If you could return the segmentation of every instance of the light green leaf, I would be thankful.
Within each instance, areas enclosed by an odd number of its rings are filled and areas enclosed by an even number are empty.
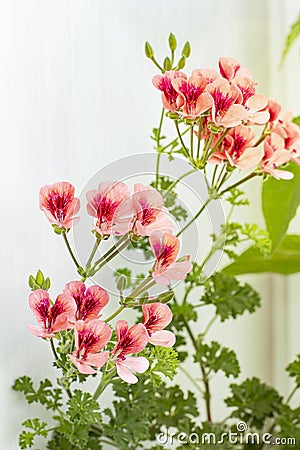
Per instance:
[[[273,245],[273,249],[274,251],[287,231],[290,222],[295,215],[300,202],[300,167],[291,162],[287,168],[288,171],[293,172],[294,176],[293,180],[277,180],[271,177],[263,184],[262,195],[262,207],[267,229]]]
[[[300,271],[300,235],[286,235],[272,255],[263,256],[258,249],[251,247],[238,257],[234,262],[223,269],[223,273],[227,275],[237,275],[249,273],[259,273],[272,272],[286,275],[298,272]]]
[[[300,13],[297,19],[294,23],[293,23],[287,36],[286,36],[284,49],[283,51],[280,65],[282,66],[289,51],[296,40],[300,35]]]

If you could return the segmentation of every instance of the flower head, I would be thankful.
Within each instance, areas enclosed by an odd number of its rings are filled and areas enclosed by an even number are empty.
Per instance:
[[[291,160],[291,153],[284,148],[284,139],[277,133],[274,132],[267,136],[264,142],[264,155],[261,164],[261,171],[267,173],[277,179],[289,179],[293,178],[293,173],[283,170],[277,168]]]
[[[142,306],[143,318],[143,323],[148,333],[149,337],[149,342],[155,345],[159,345],[165,347],[172,347],[175,342],[175,335],[171,332],[163,329],[171,322],[172,318],[172,313],[168,305],[159,302],[157,303],[147,304]]]
[[[153,230],[171,231],[173,230],[173,226],[168,217],[166,210],[163,206],[163,199],[160,193],[156,189],[140,184],[134,184],[134,194],[119,206],[116,212],[116,230],[124,230],[127,225],[127,231],[132,230],[137,236],[149,236]]]
[[[71,323],[75,321],[76,304],[73,298],[67,294],[62,294],[58,296],[54,304],[51,306],[49,294],[48,292],[42,289],[38,289],[31,293],[29,297],[29,304],[32,312],[41,326],[28,325],[33,334],[39,337],[46,338],[53,337],[57,332],[65,330],[71,327]]]
[[[251,73],[248,69],[241,67],[241,65],[238,61],[231,57],[221,57],[219,60],[219,66],[220,72],[222,76],[223,77],[229,81],[233,80],[237,77],[246,77],[251,79],[252,78],[252,74]]]
[[[87,192],[87,201],[88,199],[87,210],[88,214],[96,218],[95,230],[101,235],[109,235],[113,233],[112,227],[115,221],[115,213],[117,209],[123,201],[130,197],[130,189],[126,184],[119,182],[111,182],[107,181],[99,184],[98,189]]]
[[[178,93],[174,87],[172,82],[177,78],[186,79],[186,75],[182,72],[178,71],[168,71],[163,75],[155,75],[152,80],[155,87],[161,91],[162,91],[162,101],[164,108],[170,111],[174,112],[178,111],[183,104],[183,98]]]
[[[100,312],[107,304],[109,300],[109,296],[106,290],[96,285],[92,286],[87,289],[84,283],[80,281],[73,281],[66,284],[64,292],[72,296],[76,303],[77,307],[75,318],[77,320],[82,320],[86,322],[98,318]]]
[[[111,338],[112,331],[109,325],[99,319],[94,319],[87,323],[81,320],[77,321],[75,325],[74,336],[75,334],[75,346],[76,348],[69,357],[81,374],[93,374],[97,372],[93,367],[100,368],[105,364],[108,358],[108,352],[102,351]]]
[[[207,84],[207,80],[201,75],[192,75],[188,80],[185,78],[178,78],[174,79],[172,83],[174,87],[178,94],[182,96],[184,100],[184,105],[181,114],[188,118],[193,119],[199,117],[202,113],[206,111],[212,107],[212,99],[210,95],[205,91]]]
[[[186,277],[187,273],[191,271],[192,267],[189,257],[185,257],[185,259],[180,261],[176,261],[180,247],[179,239],[175,236],[169,233],[163,233],[159,231],[155,231],[150,235],[149,240],[152,250],[156,258],[156,262],[152,274],[152,276],[158,284],[169,285],[171,280],[182,280]]]
[[[74,197],[75,188],[69,182],[58,182],[51,185],[44,186],[40,189],[39,200],[39,204],[40,208],[45,214],[50,223],[58,226],[59,227],[68,229],[79,221],[79,217],[74,217],[78,212],[80,208],[80,203],[79,199]]]
[[[129,354],[141,352],[150,340],[146,329],[143,324],[138,324],[129,328],[127,322],[123,320],[119,320],[116,325],[116,334],[118,342],[111,354],[116,365],[118,375],[125,381],[129,383],[135,383],[139,380],[131,371],[142,373],[146,371],[149,365],[148,360],[144,357],[130,357]]]

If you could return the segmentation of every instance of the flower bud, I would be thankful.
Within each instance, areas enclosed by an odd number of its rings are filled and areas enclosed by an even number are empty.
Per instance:
[[[172,33],[170,33],[168,40],[169,44],[169,48],[170,48],[172,52],[175,51],[177,47],[177,43],[175,35]]]
[[[149,298],[149,296],[148,292],[144,292],[142,296],[139,299],[139,305],[143,305],[147,303]]]
[[[152,47],[148,41],[146,41],[145,44],[145,53],[146,57],[151,59],[152,58],[154,57],[154,51]]]
[[[179,70],[184,68],[186,63],[186,58],[187,57],[183,56],[179,59],[177,67]]]
[[[172,69],[172,63],[169,57],[167,57],[164,59],[163,66],[165,71],[168,71]]]
[[[189,42],[187,41],[184,46],[182,52],[182,56],[185,56],[183,57],[188,58],[190,55],[191,51],[191,47]]]
[[[126,289],[127,283],[127,277],[125,275],[121,274],[118,278],[117,283],[117,289],[120,291],[124,291],[122,290]]]

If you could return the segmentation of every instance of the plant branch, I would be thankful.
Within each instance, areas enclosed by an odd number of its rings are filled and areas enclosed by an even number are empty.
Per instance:
[[[66,234],[67,233],[62,233],[63,238],[70,255],[72,259],[75,264],[77,269],[80,268],[80,265],[77,260],[72,250]]]

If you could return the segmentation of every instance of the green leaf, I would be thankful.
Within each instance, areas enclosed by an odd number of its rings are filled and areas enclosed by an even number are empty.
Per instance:
[[[237,275],[249,273],[259,273],[272,272],[286,275],[298,272],[300,271],[300,235],[286,235],[275,251],[275,252],[270,255],[263,256],[257,248],[251,247],[239,256],[234,262],[223,269],[223,273],[227,275]]]
[[[236,278],[225,275],[222,273],[215,273],[205,284],[206,290],[201,300],[205,305],[213,304],[216,308],[216,314],[220,316],[221,321],[224,321],[229,318],[235,318],[239,315],[241,315],[246,311],[253,313],[260,305],[260,299],[259,294],[247,283],[241,284]]]
[[[294,117],[292,121],[293,122],[296,124],[300,127],[300,116],[296,116],[298,117]]]
[[[227,377],[232,376],[236,378],[239,375],[240,371],[239,363],[236,356],[235,352],[226,347],[222,347],[218,342],[212,341],[211,343],[207,344],[200,342],[196,353],[194,357],[195,362],[200,362],[206,368],[215,373],[219,371],[223,371]]]
[[[282,54],[281,63],[281,67],[284,62],[286,57],[292,46],[293,45],[300,34],[300,13],[297,19],[294,23],[293,23],[287,36],[286,36],[284,49]]]
[[[287,369],[286,369],[289,374],[289,376],[295,378],[295,381],[298,387],[300,387],[300,353],[295,360],[291,363],[288,365]]]
[[[45,405],[46,409],[50,409],[55,410],[62,405],[62,390],[59,388],[53,388],[51,381],[48,379],[41,380],[39,386],[37,390],[34,389],[33,382],[30,377],[24,376],[17,379],[13,386],[14,391],[22,392],[26,399],[29,404],[36,402]]]
[[[286,169],[294,174],[294,178],[291,180],[277,180],[270,176],[263,184],[262,193],[262,207],[267,229],[273,244],[273,250],[275,250],[284,236],[288,229],[289,224],[295,215],[300,202],[300,166],[290,163]]]
[[[172,306],[173,318],[171,323],[171,327],[178,331],[182,330],[185,326],[185,322],[192,321],[196,321],[197,319],[197,313],[194,308],[193,305],[187,302],[183,302],[181,305],[177,304],[173,304]]]
[[[261,382],[258,378],[254,377],[254,378],[245,380],[241,385],[235,384],[230,384],[231,396],[224,400],[227,406],[236,408],[232,413],[232,417],[238,417],[239,419],[244,421],[259,429],[263,427],[266,419],[274,416],[279,410],[282,399],[275,389]]]
[[[158,346],[146,347],[140,355],[146,357],[149,362],[149,368],[145,374],[148,374],[152,383],[156,386],[159,387],[162,381],[161,375],[173,380],[177,373],[178,363],[179,363],[178,358],[177,352],[172,348],[166,348]]]
[[[31,448],[33,446],[35,437],[39,436],[46,437],[48,436],[47,424],[46,422],[42,422],[39,418],[35,418],[33,419],[29,419],[22,423],[23,426],[33,431],[28,431],[26,430],[22,431],[19,437],[19,444],[21,449]]]
[[[295,439],[294,443],[290,442],[291,445],[284,445],[285,449],[289,450],[296,449],[295,444],[300,442],[300,407],[295,409],[291,409],[291,407],[287,405],[281,405],[278,414],[275,419],[275,423],[279,428],[279,432],[275,433],[281,437],[287,438],[291,438]]]

